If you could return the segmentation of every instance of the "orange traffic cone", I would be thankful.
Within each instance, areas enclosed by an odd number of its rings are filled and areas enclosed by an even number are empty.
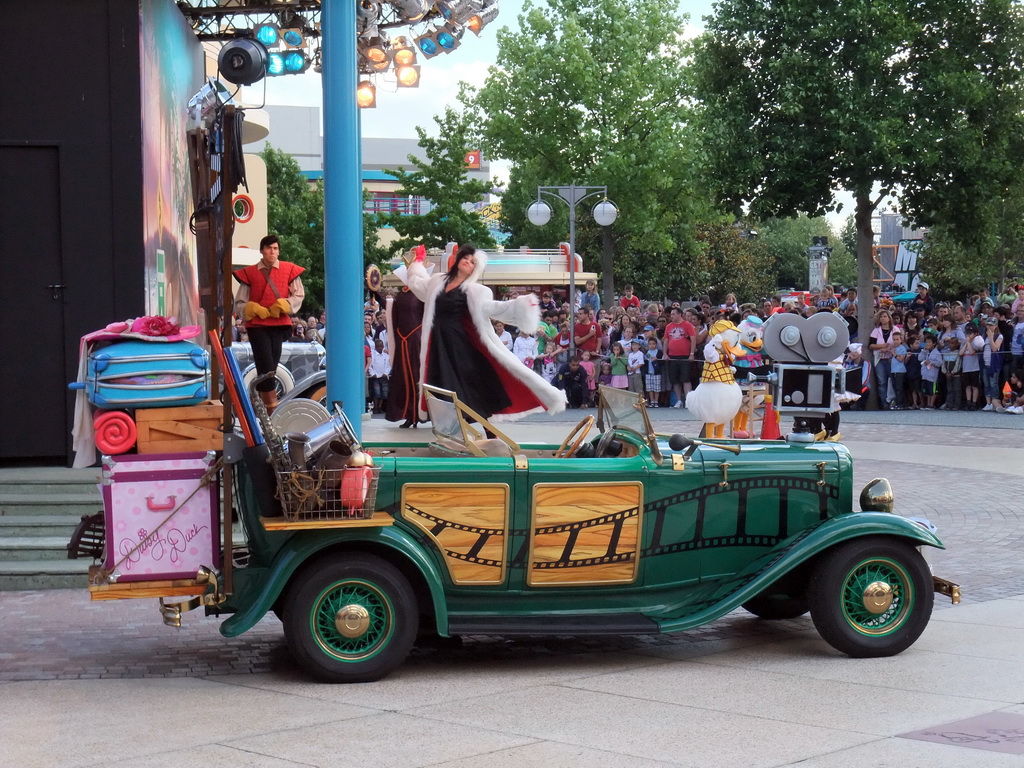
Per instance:
[[[772,403],[772,397],[769,393],[765,395],[764,410],[762,425],[761,439],[770,440],[781,439],[780,424],[781,415],[774,410]]]

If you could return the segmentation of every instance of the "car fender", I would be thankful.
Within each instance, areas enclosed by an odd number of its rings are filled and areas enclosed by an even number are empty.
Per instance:
[[[859,512],[833,517],[795,537],[782,547],[771,550],[745,570],[717,585],[714,591],[690,611],[683,605],[669,608],[663,612],[663,617],[651,616],[659,625],[662,633],[688,629],[707,623],[733,610],[757,595],[788,572],[837,544],[856,538],[876,535],[891,536],[907,540],[913,544],[944,548],[943,544],[931,530],[912,520],[893,514],[877,512]]]
[[[324,531],[317,531],[317,535],[296,537],[281,549],[269,567],[261,569],[262,576],[254,574],[255,578],[247,578],[244,570],[235,573],[240,588],[232,598],[237,611],[220,625],[220,633],[226,637],[235,637],[249,630],[269,612],[297,570],[320,554],[340,544],[358,542],[374,548],[384,547],[403,556],[422,577],[430,593],[434,616],[439,633],[447,633],[448,621],[447,605],[444,598],[443,579],[436,566],[426,555],[421,545],[402,529],[391,526],[376,528],[347,530],[329,538],[323,536]]]

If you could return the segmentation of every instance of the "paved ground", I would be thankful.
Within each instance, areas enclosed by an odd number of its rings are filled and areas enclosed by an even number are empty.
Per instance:
[[[990,712],[1024,713],[1024,561],[1021,556],[1024,450],[1018,448],[1024,420],[995,414],[844,414],[843,434],[855,457],[857,487],[879,475],[892,480],[900,513],[929,517],[949,549],[929,555],[934,571],[964,584],[964,604],[955,608],[938,599],[930,628],[912,649],[890,660],[854,661],[838,655],[819,639],[808,618],[767,624],[738,611],[713,624],[681,635],[647,638],[506,640],[476,636],[459,645],[417,648],[409,662],[383,682],[356,687],[309,684],[288,658],[279,622],[269,617],[244,636],[227,641],[217,633],[217,620],[190,613],[182,630],[165,628],[152,600],[90,603],[85,590],[0,593],[0,744],[5,764],[24,766],[182,766],[394,765],[417,766],[588,765],[801,766],[1020,766],[1022,757],[899,738],[904,733]],[[564,433],[581,411],[555,418],[537,417],[511,428],[517,440]],[[684,411],[659,411],[654,418],[657,430],[695,432]],[[386,426],[376,420],[363,426],[366,440]]]

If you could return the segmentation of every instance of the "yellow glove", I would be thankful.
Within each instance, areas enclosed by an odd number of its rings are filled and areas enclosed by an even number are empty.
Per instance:
[[[251,301],[245,304],[243,311],[244,320],[247,322],[251,321],[255,316],[264,319],[270,316],[269,310],[256,302]]]
[[[275,302],[269,309],[270,316],[276,318],[283,316],[287,316],[291,314],[291,306],[288,300],[284,298],[278,298]]]

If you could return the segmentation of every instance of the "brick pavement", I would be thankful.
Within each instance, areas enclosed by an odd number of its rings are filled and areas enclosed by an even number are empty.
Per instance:
[[[78,590],[0,592],[0,681],[102,678],[192,677],[271,671],[299,679],[286,649],[280,623],[271,615],[242,637],[227,639],[218,634],[216,618],[204,618],[199,610],[185,616],[180,630],[163,626],[154,599],[90,603],[85,588]],[[1024,497],[1024,478],[982,471],[967,472],[909,463],[860,460],[855,466],[855,488],[878,476],[888,477],[893,484],[899,513],[927,517],[935,523],[948,550],[927,553],[936,573],[964,585],[964,604],[1024,594],[1024,564],[1021,557],[1024,529],[1019,500]],[[542,654],[572,655],[597,651],[628,651],[663,645],[684,650],[714,642],[814,630],[808,618],[769,623],[755,620],[740,610],[710,625],[676,635],[633,638],[562,638],[511,640],[482,637],[436,647],[420,646],[408,664],[426,666]],[[844,424],[843,431],[850,439],[948,445],[955,451],[974,444],[990,445],[992,437],[980,429],[904,426],[894,430],[868,424]],[[936,598],[936,610],[954,610],[944,598]]]

